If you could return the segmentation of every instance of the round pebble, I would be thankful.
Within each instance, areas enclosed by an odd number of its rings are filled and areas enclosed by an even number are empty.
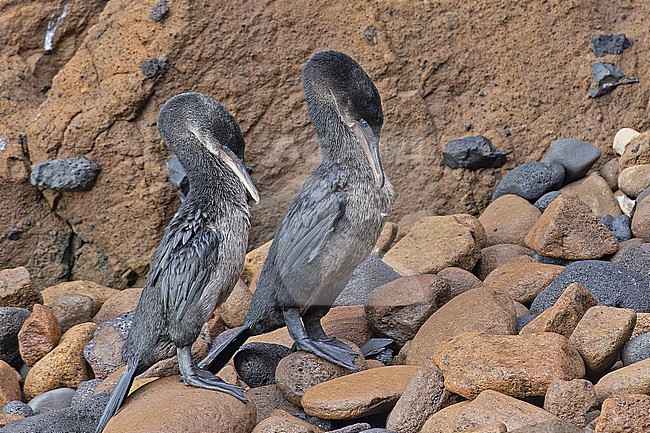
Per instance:
[[[35,414],[52,410],[56,410],[66,408],[71,406],[73,398],[75,394],[75,390],[70,388],[57,388],[39,395],[31,400],[27,404],[31,407]]]
[[[601,153],[598,147],[584,141],[575,139],[563,139],[553,142],[543,162],[559,164],[564,167],[565,171],[564,183],[566,184],[584,177],[591,167],[600,157]]]
[[[19,351],[18,334],[23,324],[30,314],[28,310],[17,307],[0,307],[0,360],[5,361],[14,368],[19,369],[23,363]]]
[[[275,373],[277,366],[281,359],[291,354],[291,350],[284,346],[278,344],[254,342],[245,345],[235,354],[234,359],[235,368],[242,379],[249,387],[254,388],[276,383],[275,377]]]
[[[626,215],[621,215],[615,218],[612,215],[607,214],[597,217],[615,236],[619,242],[623,242],[632,238],[631,225],[631,218]]]
[[[524,198],[530,201],[535,201],[544,195],[545,193],[559,189],[563,183],[565,175],[565,170],[563,166],[558,164],[542,162],[529,162],[516,167],[503,178],[493,193],[491,200],[494,201],[499,197],[508,194],[514,194]]]
[[[650,358],[650,333],[644,333],[626,342],[621,351],[621,359],[624,366],[626,366]]]

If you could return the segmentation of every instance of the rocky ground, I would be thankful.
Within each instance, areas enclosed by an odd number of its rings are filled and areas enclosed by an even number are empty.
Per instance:
[[[528,432],[566,433],[650,432],[650,170],[650,135],[627,128],[616,132],[612,145],[613,159],[588,142],[573,139],[554,142],[541,162],[524,163],[509,171],[494,190],[491,202],[478,218],[465,213],[433,217],[422,211],[387,224],[372,255],[361,266],[323,322],[327,333],[360,348],[354,373],[304,352],[293,352],[286,328],[250,339],[219,374],[224,380],[247,388],[248,404],[224,394],[185,386],[175,378],[179,370],[174,358],[163,360],[137,378],[123,408],[104,430],[113,433],[147,432],[314,433],[328,431],[341,433]],[[0,271],[0,424],[5,432],[92,431],[122,370],[121,351],[141,289],[118,290],[85,280],[60,283],[40,291],[25,267]],[[270,243],[249,252],[241,280],[228,300],[216,310],[192,348],[198,359],[230,328],[241,325]],[[493,151],[473,139],[452,145],[465,147],[467,152],[445,152],[448,165],[493,164]],[[367,343],[373,337],[391,338],[395,343],[366,357]]]

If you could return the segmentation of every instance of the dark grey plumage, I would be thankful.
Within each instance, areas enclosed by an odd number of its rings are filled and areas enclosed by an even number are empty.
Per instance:
[[[289,206],[280,224],[261,273],[244,324],[239,333],[215,348],[200,365],[210,365],[210,371],[217,371],[248,335],[264,333],[280,327],[286,323],[298,349],[309,351],[340,365],[353,369],[354,352],[344,344],[326,336],[320,324],[320,319],[328,311],[356,268],[370,253],[381,231],[395,195],[391,183],[384,177],[379,158],[379,137],[383,121],[380,96],[369,77],[357,63],[345,54],[333,50],[315,53],[302,70],[303,86],[310,117],[316,131],[323,156],[322,164],[313,172]]]
[[[166,228],[157,250],[139,302],[134,314],[133,324],[123,348],[123,358],[128,367],[118,384],[96,431],[100,432],[119,406],[135,376],[160,360],[172,356],[176,350],[183,381],[187,384],[227,392],[243,400],[241,389],[225,383],[212,374],[197,368],[192,361],[190,347],[198,336],[203,324],[218,305],[226,299],[239,278],[246,251],[248,231],[250,226],[246,190],[256,201],[260,198],[246,171],[243,159],[244,141],[237,123],[225,108],[209,97],[195,93],[185,93],[170,99],[162,108],[158,117],[158,129],[164,141],[178,157],[190,180],[190,192]]]

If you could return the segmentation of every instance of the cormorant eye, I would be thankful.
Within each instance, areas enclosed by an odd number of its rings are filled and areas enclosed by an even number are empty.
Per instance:
[[[228,153],[229,152],[232,150],[227,146],[224,146],[224,151]]]
[[[364,127],[368,127],[369,125],[365,120],[361,120],[361,126]]]

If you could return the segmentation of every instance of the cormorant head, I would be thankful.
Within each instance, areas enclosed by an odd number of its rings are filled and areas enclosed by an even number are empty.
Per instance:
[[[237,123],[227,109],[213,99],[205,95],[197,93],[184,93],[175,96],[166,102],[161,109],[158,116],[157,124],[159,132],[164,141],[178,157],[190,176],[190,171],[195,168],[204,166],[202,159],[216,157],[236,175],[255,201],[259,203],[259,194],[251,179],[244,161],[244,153],[245,145],[242,133]]]
[[[377,187],[382,188],[384,183],[384,173],[380,163],[379,146],[380,133],[383,123],[383,115],[380,96],[372,81],[358,63],[345,54],[337,51],[321,51],[314,54],[305,65],[302,72],[303,86],[310,117],[319,136],[326,136],[330,130],[337,130],[342,126],[354,135],[366,156],[373,173]]]

